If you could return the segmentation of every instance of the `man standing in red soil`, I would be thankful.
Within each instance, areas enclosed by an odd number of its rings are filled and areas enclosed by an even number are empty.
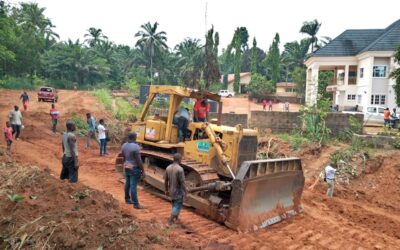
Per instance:
[[[121,150],[124,162],[125,187],[124,189],[125,195],[125,200],[126,204],[133,204],[134,208],[139,209],[145,208],[139,204],[137,192],[137,186],[141,178],[145,178],[145,173],[140,155],[140,147],[136,142],[137,134],[133,132],[128,132],[128,142],[124,143]]]
[[[76,127],[74,122],[69,120],[66,123],[67,132],[64,133],[62,140],[63,157],[62,158],[62,170],[60,176],[60,180],[68,179],[72,183],[76,183],[78,180],[78,172],[79,168],[78,151],[77,140],[75,135],[73,132],[75,131]]]
[[[335,176],[336,170],[336,165],[332,163],[329,163],[325,168],[325,181],[326,181],[328,186],[327,195],[329,197],[333,197],[334,187]]]
[[[167,167],[166,171],[164,176],[165,190],[166,195],[171,197],[172,203],[172,209],[170,218],[168,220],[168,225],[172,225],[175,222],[177,222],[181,209],[182,209],[184,197],[186,196],[187,190],[185,185],[185,181],[184,170],[180,165],[181,159],[181,154],[177,153],[173,155],[173,163]]]
[[[272,111],[273,109],[273,102],[271,98],[269,101],[269,111]]]
[[[262,101],[263,111],[266,111],[266,108],[267,102],[265,98],[263,98]]]
[[[13,133],[12,131],[13,135],[15,132],[15,139],[18,140],[19,140],[20,131],[22,127],[22,115],[20,111],[18,106],[14,106],[14,110],[10,112],[9,117],[10,123],[12,127]]]
[[[20,99],[22,100],[24,111],[27,111],[29,101],[29,97],[26,91],[25,91],[21,94]]]
[[[52,104],[51,107],[50,111],[50,115],[52,120],[52,129],[53,133],[56,133],[56,127],[58,122],[59,116],[59,111],[55,108],[55,104]]]

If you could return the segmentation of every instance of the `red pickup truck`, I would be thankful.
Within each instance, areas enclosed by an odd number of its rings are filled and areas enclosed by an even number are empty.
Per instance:
[[[57,102],[58,100],[58,96],[57,92],[54,88],[50,87],[41,87],[38,93],[38,101],[46,101]]]

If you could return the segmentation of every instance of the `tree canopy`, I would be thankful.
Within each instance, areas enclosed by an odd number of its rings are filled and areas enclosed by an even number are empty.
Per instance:
[[[168,39],[166,31],[161,30],[158,22],[147,22],[129,31],[132,35],[132,42],[136,40],[135,47],[114,43],[100,27],[88,27],[81,40],[60,40],[58,35],[54,31],[55,26],[46,15],[46,9],[35,3],[23,3],[11,6],[6,2],[1,1],[0,12],[0,85],[11,88],[33,88],[41,83],[60,88],[72,88],[76,83],[79,88],[103,87],[117,89],[139,84],[169,84],[216,90],[227,87],[228,74],[235,74],[234,87],[236,92],[240,92],[240,72],[252,72],[253,83],[251,89],[264,93],[272,90],[277,81],[303,81],[305,71],[303,63],[307,57],[311,47],[312,51],[330,40],[325,37],[318,38],[317,33],[321,24],[317,21],[305,22],[300,30],[311,37],[284,44],[284,50],[280,51],[280,37],[277,32],[270,45],[253,37],[249,48],[249,33],[246,27],[240,26],[235,29],[231,42],[225,48],[220,48],[219,39],[220,34],[212,27],[206,33],[203,39],[188,37],[170,49],[167,44]],[[220,84],[221,78],[225,84]]]

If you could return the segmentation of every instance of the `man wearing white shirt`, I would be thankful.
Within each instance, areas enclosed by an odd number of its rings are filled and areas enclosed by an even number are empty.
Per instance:
[[[328,185],[327,196],[331,197],[333,196],[334,186],[334,182],[336,170],[336,165],[332,163],[329,163],[325,168],[325,178]]]
[[[106,130],[104,122],[104,119],[100,119],[99,124],[97,130],[98,128],[98,135],[100,142],[100,156],[106,155],[106,146],[107,142],[106,137]]]

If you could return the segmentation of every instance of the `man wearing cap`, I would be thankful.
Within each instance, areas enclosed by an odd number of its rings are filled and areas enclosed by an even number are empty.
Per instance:
[[[76,137],[73,132],[74,132],[76,128],[74,122],[69,119],[66,123],[67,132],[64,133],[62,140],[63,157],[62,160],[62,170],[60,176],[60,180],[68,179],[72,183],[76,183],[78,180],[79,161],[78,160],[78,149]]]

